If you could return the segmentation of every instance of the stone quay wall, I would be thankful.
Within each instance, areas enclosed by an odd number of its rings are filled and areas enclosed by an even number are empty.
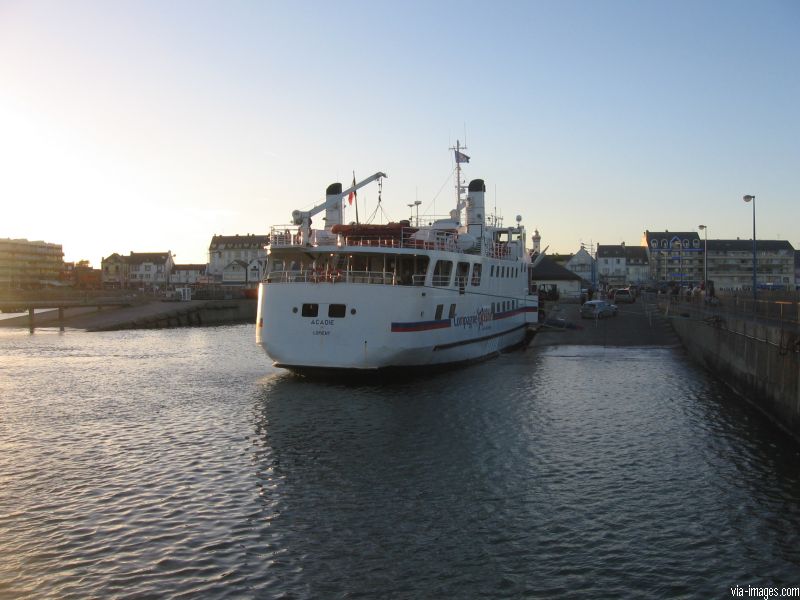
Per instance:
[[[667,305],[663,309],[671,318],[673,328],[691,357],[709,369],[796,439],[800,442],[800,328],[795,321],[780,321],[724,312],[724,307],[713,309],[682,304]]]

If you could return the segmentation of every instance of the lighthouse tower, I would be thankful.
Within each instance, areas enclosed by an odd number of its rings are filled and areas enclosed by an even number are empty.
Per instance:
[[[533,244],[532,249],[533,254],[539,254],[540,252],[541,237],[537,229],[535,229],[532,239]]]

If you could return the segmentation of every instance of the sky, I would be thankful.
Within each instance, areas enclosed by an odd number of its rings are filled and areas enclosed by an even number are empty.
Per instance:
[[[690,231],[705,223],[709,239],[752,238],[753,210],[741,197],[755,194],[757,238],[787,240],[800,250],[800,1],[735,1],[574,0],[391,2],[381,0],[324,2],[0,0],[0,236],[61,243],[67,261],[89,259],[95,267],[109,254],[172,250],[178,263],[205,263],[212,234],[267,234],[271,226],[290,223],[292,210],[318,205],[328,185],[385,171],[378,222],[410,217],[408,204],[420,199],[420,216],[445,215],[455,206],[452,147],[457,140],[468,145],[464,177],[485,179],[488,203],[510,226],[519,214],[530,235],[537,228],[549,253],[575,252],[583,244],[640,244],[643,231]],[[374,183],[359,192],[361,218],[375,211],[379,193]]]

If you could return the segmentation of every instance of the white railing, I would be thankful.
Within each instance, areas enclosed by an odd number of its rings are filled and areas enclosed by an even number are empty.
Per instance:
[[[369,271],[310,270],[290,270],[288,271],[272,271],[267,274],[263,281],[267,283],[351,283],[387,285],[398,285],[399,283],[394,273],[389,272]]]
[[[435,230],[423,230],[429,239],[418,239],[415,235],[419,230],[415,228],[406,227],[392,230],[378,230],[355,235],[341,234],[335,235],[323,230],[312,230],[310,240],[311,246],[335,245],[339,247],[358,247],[403,248],[446,251],[460,253],[481,254],[480,239],[474,245],[466,249],[458,248],[458,232]],[[281,225],[270,228],[270,246],[275,247],[299,247],[303,245],[296,227],[289,225]],[[509,251],[505,244],[493,244],[488,248],[489,256],[497,258],[509,258]]]

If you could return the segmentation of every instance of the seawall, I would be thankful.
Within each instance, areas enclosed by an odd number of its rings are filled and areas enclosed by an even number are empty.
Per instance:
[[[796,324],[776,322],[739,315],[712,312],[684,305],[666,307],[667,314],[672,313],[671,320],[675,331],[691,357],[714,373],[796,439],[800,442],[800,333]]]
[[[63,318],[59,319],[58,310],[35,315],[33,327],[61,327],[94,331],[111,331],[131,329],[148,329],[191,326],[216,325],[236,323],[255,323],[257,304],[255,299],[231,299],[229,300],[196,300],[188,302],[164,302],[156,301],[124,307],[112,308],[82,307],[68,308],[63,311]],[[22,316],[0,321],[0,327],[30,327],[29,316]]]
[[[257,304],[255,300],[245,299],[235,299],[231,300],[219,300],[197,301],[186,303],[161,303],[166,305],[163,310],[155,313],[135,315],[133,319],[127,319],[86,328],[91,331],[107,331],[127,329],[153,329],[201,325],[205,326],[238,323],[251,323],[255,324]]]

